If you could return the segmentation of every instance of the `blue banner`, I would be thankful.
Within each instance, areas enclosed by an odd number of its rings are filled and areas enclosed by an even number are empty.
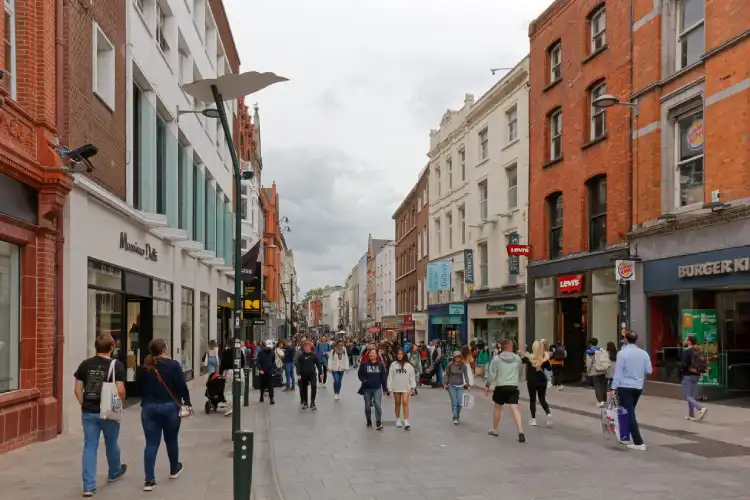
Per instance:
[[[427,292],[435,292],[447,290],[450,290],[451,286],[451,261],[441,261],[437,262],[429,263],[427,267]]]

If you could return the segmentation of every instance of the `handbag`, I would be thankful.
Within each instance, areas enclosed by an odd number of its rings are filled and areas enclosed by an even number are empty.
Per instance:
[[[167,391],[174,402],[178,405],[179,413],[179,418],[185,418],[189,417],[193,415],[193,411],[191,407],[185,404],[181,404],[167,385],[161,376],[156,368],[154,368],[154,372],[155,372],[158,380]]]
[[[118,422],[122,420],[124,410],[122,401],[116,386],[114,370],[116,365],[117,360],[111,360],[106,378],[102,385],[100,397],[100,418],[107,420],[117,421]]]
[[[469,410],[473,409],[474,405],[474,396],[471,394],[465,392],[462,396],[461,405],[462,408]]]

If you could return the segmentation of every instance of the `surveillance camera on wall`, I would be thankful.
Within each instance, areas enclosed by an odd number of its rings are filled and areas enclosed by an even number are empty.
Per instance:
[[[98,148],[91,144],[86,144],[78,148],[71,150],[64,148],[60,151],[60,156],[64,159],[69,159],[69,165],[61,168],[64,171],[73,174],[90,173],[95,170],[89,159],[98,153]]]

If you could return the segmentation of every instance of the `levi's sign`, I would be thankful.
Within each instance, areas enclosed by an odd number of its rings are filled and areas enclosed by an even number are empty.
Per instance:
[[[704,276],[709,276],[742,272],[750,272],[750,257],[738,258],[730,260],[723,260],[700,263],[681,266],[678,266],[678,278],[690,278]]]
[[[531,245],[510,244],[506,246],[508,255],[513,256],[529,256],[531,251]]]
[[[583,275],[581,274],[576,275],[562,276],[558,277],[558,287],[560,292],[563,293],[582,292]]]

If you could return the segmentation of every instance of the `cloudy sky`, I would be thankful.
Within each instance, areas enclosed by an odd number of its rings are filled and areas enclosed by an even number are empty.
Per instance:
[[[503,75],[492,76],[489,68],[514,66],[528,51],[528,24],[550,4],[552,0],[526,0],[519,2],[492,0],[279,0],[270,1],[224,0],[244,70],[272,71],[291,80],[265,90],[253,98],[260,106],[264,166],[263,185],[269,186],[275,181],[279,190],[281,214],[288,216],[292,230],[286,241],[293,248],[299,284],[303,294],[308,288],[343,283],[348,273],[366,250],[369,232],[376,238],[394,238],[393,213],[426,165],[430,130],[437,127],[445,109],[461,107],[466,92],[479,96]]]

